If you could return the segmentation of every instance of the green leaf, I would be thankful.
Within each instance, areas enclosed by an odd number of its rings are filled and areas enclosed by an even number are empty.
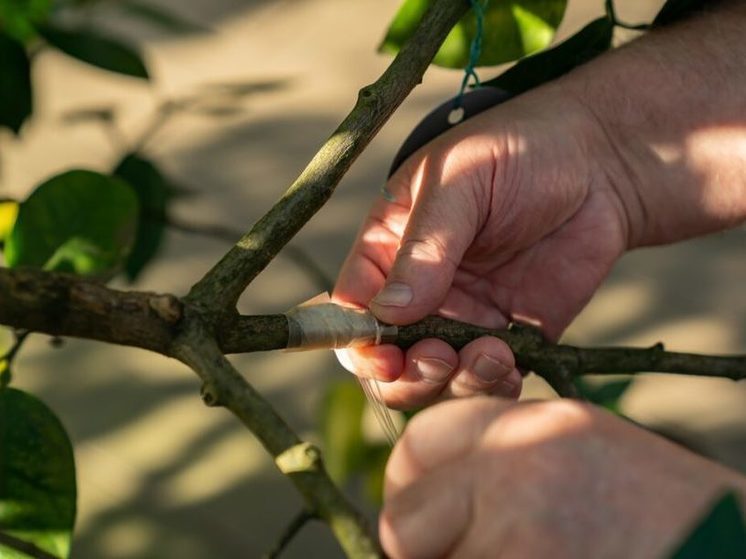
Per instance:
[[[52,0],[0,0],[0,28],[6,33],[20,42],[25,44],[36,35],[35,26],[45,21],[49,15],[52,7]]]
[[[43,183],[21,204],[14,227],[6,241],[5,250],[6,263],[11,267],[28,266],[66,271],[80,274],[105,276],[119,269],[130,252],[137,222],[137,198],[131,187],[120,179],[85,170],[72,170],[56,176]]]
[[[367,449],[362,430],[362,420],[366,402],[364,394],[357,382],[353,380],[346,380],[333,383],[328,387],[322,406],[321,428],[324,447],[324,458],[327,469],[332,478],[339,483],[343,483],[364,464]]]
[[[0,126],[8,127],[17,134],[23,123],[32,113],[32,88],[30,74],[30,62],[24,46],[9,36],[0,31]]]
[[[655,26],[667,25],[707,6],[707,0],[667,0],[653,21],[652,25]]]
[[[70,441],[60,421],[48,407],[34,396],[13,388],[0,389],[0,490],[0,531],[31,544],[61,558],[69,556],[71,536],[76,514],[76,487],[74,457]],[[27,555],[14,551],[0,544],[0,557],[6,559],[27,558]]]
[[[47,42],[70,56],[87,63],[114,72],[140,78],[148,79],[148,71],[139,53],[131,47],[113,38],[104,36],[95,30],[84,28],[64,28],[51,23],[38,29],[40,33]]]
[[[574,383],[581,397],[594,404],[605,408],[614,413],[620,413],[619,407],[621,398],[632,383],[632,378],[618,380],[614,380],[596,384],[592,384],[579,377],[575,377]]]
[[[559,24],[563,17],[567,0],[502,0],[490,2],[485,9],[484,28],[481,54],[477,66],[489,66],[515,60],[549,45]],[[451,31],[433,60],[434,64],[450,68],[465,68],[468,62],[471,43],[477,28],[474,12],[470,10]],[[396,53],[412,35],[432,0],[405,0],[394,18],[380,47],[381,52]]]
[[[392,449],[385,445],[377,445],[379,446],[369,447],[365,462],[364,487],[366,497],[376,506],[382,505],[383,501],[383,493],[385,473],[385,468]]]
[[[4,242],[5,238],[9,235],[14,225],[18,213],[19,205],[15,200],[2,200],[0,203],[0,243]]]
[[[482,83],[483,86],[498,87],[515,95],[519,94],[564,75],[576,67],[587,62],[610,48],[613,36],[613,23],[606,17],[601,17],[591,22],[578,32],[563,42],[552,48],[520,60],[504,73],[493,79]]]
[[[134,281],[143,269],[157,253],[162,241],[164,228],[167,221],[167,207],[171,193],[168,183],[155,165],[149,161],[136,154],[128,154],[116,167],[113,173],[130,184],[136,194],[139,205],[139,218],[134,245],[125,266],[125,271],[130,281]]]
[[[127,13],[170,32],[177,33],[192,33],[209,31],[206,27],[186,20],[161,8],[151,4],[134,0],[122,0],[116,4],[121,9]]]
[[[737,496],[733,493],[728,493],[720,499],[698,524],[680,547],[671,555],[671,559],[700,559],[710,557],[720,559],[741,559],[746,557],[746,527]]]

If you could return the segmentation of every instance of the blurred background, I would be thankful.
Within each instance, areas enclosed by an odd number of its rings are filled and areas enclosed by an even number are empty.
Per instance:
[[[176,185],[190,191],[171,206],[175,219],[190,226],[218,225],[243,232],[272,205],[353,105],[359,88],[373,81],[391,60],[374,52],[399,4],[398,0],[151,0],[153,4],[210,30],[176,34],[160,31],[129,17],[101,17],[100,25],[132,41],[143,49],[152,75],[151,83],[97,70],[51,50],[38,53],[34,68],[36,113],[19,138],[0,132],[0,195],[21,198],[48,176],[74,166],[108,170],[125,150],[146,135],[145,152]],[[227,412],[202,406],[197,378],[179,363],[144,351],[70,339],[55,350],[46,336],[34,335],[15,364],[15,384],[38,394],[61,417],[74,443],[80,493],[73,557],[142,558],[256,557],[269,548],[302,502],[250,434]],[[746,233],[741,229],[670,247],[629,253],[566,335],[566,342],[587,345],[667,343],[668,349],[714,353],[746,352]],[[621,401],[621,410],[636,420],[668,432],[733,467],[746,471],[746,385],[722,381],[646,374],[636,379]],[[425,113],[457,92],[463,74],[434,67],[344,179],[332,201],[303,230],[293,243],[312,256],[327,276],[334,277],[370,203],[378,194],[397,146]],[[326,385],[347,375],[326,352],[241,355],[231,359],[304,438],[319,442],[319,409]],[[142,273],[133,288],[182,294],[225,252],[229,242],[168,228],[159,258]],[[289,258],[281,255],[248,289],[239,306],[246,313],[281,313],[321,291],[314,279]],[[342,555],[325,525],[311,523],[288,548],[286,557],[336,557]],[[558,40],[604,11],[602,0],[571,0]],[[177,113],[147,134],[164,103],[205,91],[199,109]],[[649,21],[662,1],[629,0],[620,6],[620,16],[631,21]],[[113,114],[116,131],[80,114],[94,110]],[[551,394],[540,380],[529,378],[524,397],[543,397]],[[374,510],[354,483],[350,493],[374,516]],[[497,74],[497,69],[484,69],[482,78]]]

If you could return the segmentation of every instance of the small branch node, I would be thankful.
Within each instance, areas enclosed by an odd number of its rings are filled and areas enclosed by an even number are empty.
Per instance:
[[[183,310],[181,302],[174,296],[169,294],[164,295],[153,295],[148,302],[150,308],[163,320],[170,324],[175,324],[180,321],[183,315]]]
[[[275,458],[275,462],[280,471],[285,474],[318,471],[321,465],[321,453],[315,446],[308,442],[302,442],[287,449],[281,453]]]
[[[206,383],[201,386],[200,395],[204,404],[209,407],[216,407],[221,405],[219,400],[218,393],[215,387],[210,383]]]

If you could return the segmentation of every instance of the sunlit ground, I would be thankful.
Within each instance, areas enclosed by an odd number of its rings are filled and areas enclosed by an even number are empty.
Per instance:
[[[49,174],[77,165],[106,170],[122,154],[98,123],[64,123],[63,116],[70,111],[112,105],[127,140],[134,141],[152,118],[154,107],[162,100],[187,94],[207,82],[272,83],[240,101],[241,112],[220,117],[201,114],[177,116],[149,141],[145,150],[178,182],[194,190],[196,195],[178,201],[173,212],[185,222],[231,225],[244,230],[272,204],[354,102],[358,88],[376,78],[388,60],[373,53],[397,0],[171,1],[163,3],[214,28],[216,32],[178,38],[119,23],[122,32],[143,44],[154,76],[152,86],[94,70],[56,54],[43,52],[36,66],[37,112],[18,143],[6,134],[0,137],[2,159],[1,194],[21,196]],[[140,558],[253,557],[266,550],[300,505],[298,496],[251,437],[229,414],[202,406],[196,377],[179,363],[138,350],[70,340],[60,349],[52,349],[45,336],[34,336],[16,365],[17,384],[41,395],[61,417],[74,440],[79,479],[79,511],[74,549],[77,557]],[[625,259],[566,337],[576,344],[652,344],[663,339],[671,349],[710,352],[746,352],[745,232],[735,231],[664,249],[638,251]],[[723,381],[653,375],[638,380],[623,401],[624,410],[636,419],[673,432],[732,465],[746,470],[746,386]],[[398,144],[427,110],[456,92],[461,74],[434,69],[348,174],[333,199],[294,242],[314,255],[327,274],[334,275],[369,204],[376,197]],[[325,352],[238,356],[235,363],[303,436],[314,439],[318,404],[325,382],[346,375]],[[142,277],[136,288],[183,293],[228,248],[225,242],[170,231],[160,259]],[[319,292],[317,286],[288,259],[279,257],[251,287],[240,303],[245,312],[281,312]],[[291,545],[287,557],[338,557],[338,549],[324,526],[311,526]],[[572,9],[562,30],[565,34],[601,10],[602,0],[571,2]],[[631,20],[655,9],[643,1],[623,3]],[[527,396],[547,393],[539,382],[529,382]]]

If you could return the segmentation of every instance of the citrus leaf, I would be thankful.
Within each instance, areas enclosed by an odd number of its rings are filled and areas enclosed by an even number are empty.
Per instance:
[[[74,457],[70,441],[60,421],[48,407],[34,396],[13,388],[0,389],[0,499],[0,531],[61,558],[69,556],[71,536],[76,514],[76,486]],[[27,555],[12,550],[0,544],[0,557],[6,559],[27,558]]]
[[[25,44],[36,35],[35,26],[45,21],[49,15],[52,7],[52,0],[0,0],[0,29],[23,44]]]
[[[24,46],[0,30],[0,126],[8,127],[17,134],[23,123],[32,113],[32,88],[30,74],[30,62]]]
[[[139,217],[134,244],[125,266],[125,271],[130,281],[134,281],[143,269],[156,254],[161,244],[165,225],[167,220],[167,206],[171,194],[169,184],[155,165],[137,154],[127,154],[116,167],[113,174],[127,182],[133,189],[137,197],[139,205]]]
[[[610,48],[613,36],[614,25],[608,17],[601,17],[591,22],[578,32],[563,42],[550,49],[535,54],[519,61],[505,72],[493,79],[482,83],[483,86],[497,87],[515,95],[519,94],[566,74],[574,68],[589,61]]]
[[[137,222],[137,199],[131,187],[120,179],[85,170],[73,170],[53,177],[37,187],[27,199],[21,203],[15,224],[5,243],[5,260],[9,267],[28,266],[66,271],[87,275],[106,275],[120,268],[131,249]]]
[[[655,18],[652,24],[654,26],[659,26],[668,24],[680,19],[702,8],[707,4],[707,0],[667,0]]]
[[[579,377],[575,377],[574,383],[581,397],[586,400],[594,404],[605,408],[614,413],[620,413],[620,401],[622,397],[632,383],[632,378],[608,381],[596,384],[592,384]]]
[[[491,66],[515,60],[549,45],[565,12],[566,0],[513,0],[491,2],[485,7],[482,47],[477,66]],[[473,11],[469,11],[450,32],[433,60],[434,64],[450,68],[464,68],[468,64],[471,42],[476,33],[477,25]],[[405,0],[394,18],[380,47],[381,52],[396,53],[412,35],[432,0]]]
[[[746,525],[739,505],[739,501],[734,493],[728,493],[720,499],[698,524],[680,547],[671,555],[671,559],[699,559],[709,557],[721,559],[741,559],[746,556]]]
[[[332,383],[328,388],[322,406],[321,426],[324,448],[324,459],[329,473],[333,479],[339,483],[344,483],[351,475],[359,470],[364,461],[366,453],[366,444],[363,437],[362,420],[366,402],[364,394],[357,382],[349,380]]]
[[[123,44],[119,40],[104,36],[97,31],[81,27],[77,28],[65,28],[51,23],[39,28],[39,32],[48,43],[72,57],[97,67],[122,74],[140,78],[148,79],[148,71],[139,53],[130,46]]]

